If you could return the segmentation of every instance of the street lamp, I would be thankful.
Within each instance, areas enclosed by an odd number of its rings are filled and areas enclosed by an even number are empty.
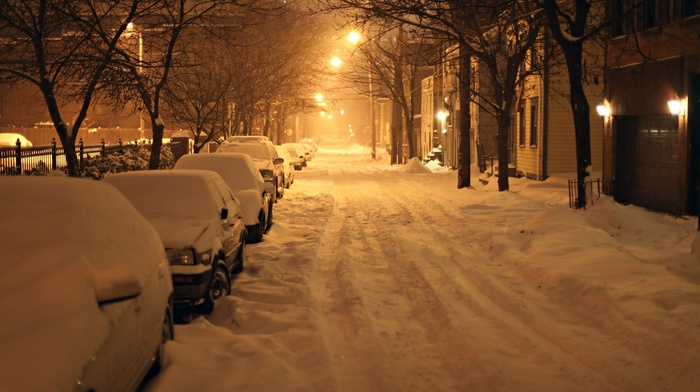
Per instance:
[[[142,75],[143,51],[143,39],[142,32],[134,27],[133,21],[127,24],[127,31],[132,32],[136,31],[138,39],[138,73]],[[139,112],[139,124],[140,136],[143,140],[144,134],[144,127],[143,108]]]
[[[376,128],[374,118],[374,96],[373,91],[372,68],[372,62],[367,52],[360,47],[360,50],[366,55],[368,63],[368,76],[369,98],[369,103],[370,107],[369,109],[371,137],[371,155],[373,160],[376,159]],[[352,31],[347,35],[347,39],[350,43],[355,44],[359,43],[362,37],[358,31]]]

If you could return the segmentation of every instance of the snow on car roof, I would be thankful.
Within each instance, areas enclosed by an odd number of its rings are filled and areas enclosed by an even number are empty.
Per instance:
[[[0,146],[15,146],[18,139],[23,147],[31,147],[32,143],[24,136],[20,134],[16,133],[0,133]]]
[[[175,165],[175,169],[190,169],[209,170],[214,171],[221,175],[234,193],[243,190],[250,189],[254,189],[260,192],[264,189],[264,181],[259,171],[249,155],[242,153],[222,153],[220,154],[189,154],[181,157]]]
[[[157,233],[115,188],[93,180],[58,177],[13,177],[0,179],[0,248],[2,252],[0,259],[0,314],[11,316],[0,323],[0,379],[7,390],[72,390],[85,364],[82,359],[90,357],[106,337],[110,327],[98,307],[92,274],[95,269],[102,269],[117,263],[130,263],[140,284],[144,283],[148,269],[145,260],[165,258],[164,250]]]
[[[262,141],[256,142],[231,142],[227,141],[222,143],[217,151],[222,153],[231,152],[244,153],[250,155],[255,160],[270,160],[271,156],[269,148],[266,142]]]
[[[114,186],[124,193],[136,208],[149,219],[154,217],[163,216],[198,219],[210,219],[223,205],[217,205],[218,198],[211,198],[218,193],[212,183],[217,180],[223,181],[218,173],[202,170],[159,170],[157,171],[142,171],[119,173],[105,178],[104,181]]]

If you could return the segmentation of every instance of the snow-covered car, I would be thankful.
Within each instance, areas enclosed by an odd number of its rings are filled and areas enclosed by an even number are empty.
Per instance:
[[[117,173],[103,180],[121,191],[153,226],[160,236],[170,263],[174,288],[176,310],[191,310],[192,305],[199,314],[207,314],[213,311],[217,298],[230,294],[232,275],[242,272],[245,258],[246,231],[238,201],[219,174],[205,170],[159,170]]]
[[[310,158],[306,148],[302,144],[298,143],[283,143],[282,146],[286,147],[291,154],[295,154],[293,156],[295,160],[295,166],[294,164],[296,170],[301,170],[301,168],[307,166],[307,163]],[[295,158],[298,156],[300,158]]]
[[[231,136],[226,139],[227,141],[232,142],[252,142],[269,141],[269,137],[262,135],[240,135],[238,136]]]
[[[189,154],[180,158],[174,166],[175,170],[191,169],[215,171],[223,178],[241,204],[241,210],[247,233],[247,243],[256,243],[262,241],[263,235],[272,224],[272,209],[271,196],[266,190],[265,183],[260,173],[249,155],[240,153],[223,153],[221,154]]]
[[[306,153],[305,157],[307,161],[311,161],[314,157],[315,159],[315,153],[310,145],[301,143],[299,143],[305,151]]]
[[[21,147],[32,147],[32,143],[24,136],[20,134],[16,133],[0,133],[0,147],[16,147],[18,139],[20,141]]]
[[[290,187],[294,180],[294,175],[295,169],[293,160],[287,149],[279,145],[275,145],[274,147],[277,151],[278,155],[284,159],[284,166],[283,164],[285,175],[285,180],[284,184],[285,188],[290,188]]]
[[[221,144],[217,151],[219,153],[227,153],[231,152],[248,154],[252,159],[260,172],[267,185],[267,191],[271,194],[273,203],[277,202],[278,199],[283,197],[284,191],[284,159],[278,156],[273,144],[268,140],[253,140],[242,142],[227,140]]]
[[[0,311],[4,315],[0,330],[0,390],[8,391],[135,391],[150,371],[158,370],[163,360],[163,345],[173,337],[172,285],[168,261],[161,241],[156,231],[120,192],[108,185],[94,180],[53,177],[2,177],[0,181],[0,248],[2,252],[0,259]]]
[[[310,147],[312,152],[314,153],[317,152],[318,148],[317,143],[311,138],[304,138],[299,140],[299,143],[306,145]]]

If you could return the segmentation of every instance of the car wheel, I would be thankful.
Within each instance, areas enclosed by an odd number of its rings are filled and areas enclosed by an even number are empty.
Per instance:
[[[269,230],[273,222],[273,205],[271,204],[269,204],[268,211],[267,224],[266,229],[265,231]]]
[[[249,227],[248,233],[246,241],[248,243],[258,243],[262,241],[265,228],[264,215],[260,214],[261,215],[258,219],[259,223],[255,225]]]
[[[239,274],[243,271],[244,267],[244,264],[246,256],[246,245],[245,241],[241,241],[241,246],[238,257],[238,262],[236,266],[232,271],[233,274]]]
[[[214,308],[216,300],[222,297],[230,294],[230,290],[231,284],[229,275],[225,269],[220,267],[216,267],[210,286],[205,295],[204,302],[196,306],[196,311],[201,314],[208,314],[212,312]]]
[[[276,186],[277,198],[279,199],[283,198],[284,194],[284,184],[285,182],[284,175],[281,180],[281,182],[277,182]]]

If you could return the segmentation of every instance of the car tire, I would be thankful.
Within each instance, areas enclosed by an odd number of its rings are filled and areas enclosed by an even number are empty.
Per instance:
[[[268,230],[269,230],[273,223],[273,204],[269,204],[268,210],[268,214],[266,227],[265,232]]]
[[[280,199],[284,197],[284,187],[285,181],[284,176],[282,176],[281,183],[279,181],[276,183],[276,187],[277,199]]]
[[[233,274],[239,274],[243,272],[245,259],[246,257],[246,245],[245,241],[241,241],[241,247],[238,256],[238,263],[234,268],[232,271]]]
[[[262,241],[265,229],[264,214],[260,213],[258,220],[259,223],[250,227],[246,240],[246,242],[251,244],[258,243]]]
[[[230,294],[231,284],[230,276],[225,268],[216,267],[208,290],[207,291],[203,302],[195,306],[195,310],[200,314],[210,314],[213,310],[215,306],[215,301],[220,298]]]

